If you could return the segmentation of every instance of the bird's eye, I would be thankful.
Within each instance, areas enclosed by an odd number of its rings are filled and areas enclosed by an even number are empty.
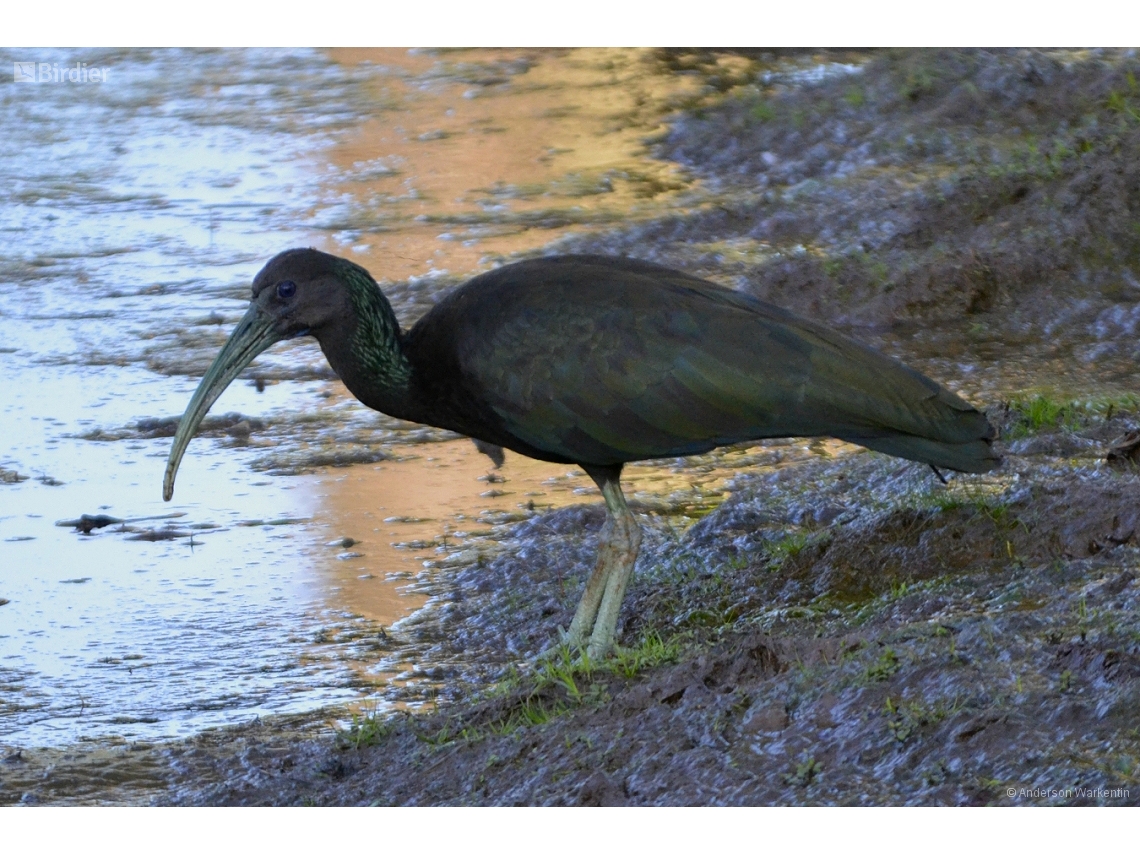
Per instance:
[[[286,280],[279,283],[276,287],[276,293],[279,298],[285,300],[292,298],[295,294],[296,290],[295,282]]]

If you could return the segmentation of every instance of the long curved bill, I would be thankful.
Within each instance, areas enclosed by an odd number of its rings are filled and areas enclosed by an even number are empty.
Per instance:
[[[203,377],[178,426],[166,467],[163,486],[163,499],[169,502],[173,495],[175,477],[182,458],[190,440],[213,404],[235,378],[262,352],[283,337],[274,330],[272,318],[261,311],[257,304],[253,303]]]

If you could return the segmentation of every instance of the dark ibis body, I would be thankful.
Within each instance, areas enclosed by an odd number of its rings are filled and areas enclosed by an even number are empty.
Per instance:
[[[559,256],[514,263],[478,276],[451,292],[407,332],[401,331],[390,305],[368,271],[350,261],[310,249],[293,249],[275,256],[253,280],[252,304],[200,384],[177,430],[166,471],[163,498],[171,499],[176,471],[191,436],[221,392],[256,356],[278,340],[309,334],[316,338],[333,369],[362,403],[392,416],[443,428],[538,459],[580,465],[600,486],[609,511],[597,562],[566,638],[596,657],[610,651],[624,593],[640,545],[640,530],[622,495],[619,480],[625,462],[698,453],[723,445],[764,438],[831,436],[896,456],[952,470],[982,473],[1001,462],[990,446],[994,431],[982,413],[931,379],[828,328],[751,297],[675,270],[640,261],[596,256]]]

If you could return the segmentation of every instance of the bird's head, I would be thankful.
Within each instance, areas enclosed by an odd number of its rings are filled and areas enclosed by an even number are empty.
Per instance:
[[[170,501],[178,467],[189,441],[212,405],[233,380],[261,353],[278,341],[309,334],[320,336],[334,324],[351,315],[351,300],[348,279],[361,273],[371,283],[367,272],[348,261],[313,249],[292,249],[279,254],[269,261],[253,280],[251,305],[202,379],[179,424],[169,456],[164,479],[164,499]]]
[[[253,280],[251,306],[243,323],[250,321],[267,325],[275,337],[265,347],[279,340],[308,334],[319,335],[327,328],[353,314],[346,273],[362,274],[369,282],[372,278],[362,269],[344,259],[312,249],[292,249],[279,254],[269,261]]]

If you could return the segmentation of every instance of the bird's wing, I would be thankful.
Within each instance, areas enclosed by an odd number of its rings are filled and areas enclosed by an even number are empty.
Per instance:
[[[916,372],[845,337],[757,300],[680,275],[670,280],[657,273],[649,283],[627,271],[607,277],[604,269],[592,280],[562,282],[555,280],[505,293],[496,311],[475,316],[457,348],[461,372],[512,435],[533,447],[586,463],[609,464],[629,460],[694,453],[724,444],[765,437],[830,435],[877,447],[875,441],[902,433],[948,443],[978,440],[977,419],[963,425],[955,414],[981,416],[963,401]],[[910,458],[915,454],[883,448]]]
[[[993,432],[984,415],[925,376],[838,333],[776,307],[674,271],[634,262],[573,262],[533,261],[501,269],[455,301],[452,345],[463,388],[490,410],[507,434],[536,450],[582,463],[604,465],[647,458],[689,454],[744,440],[798,435],[830,435],[899,456],[967,471],[990,470],[996,460],[987,443]]]

